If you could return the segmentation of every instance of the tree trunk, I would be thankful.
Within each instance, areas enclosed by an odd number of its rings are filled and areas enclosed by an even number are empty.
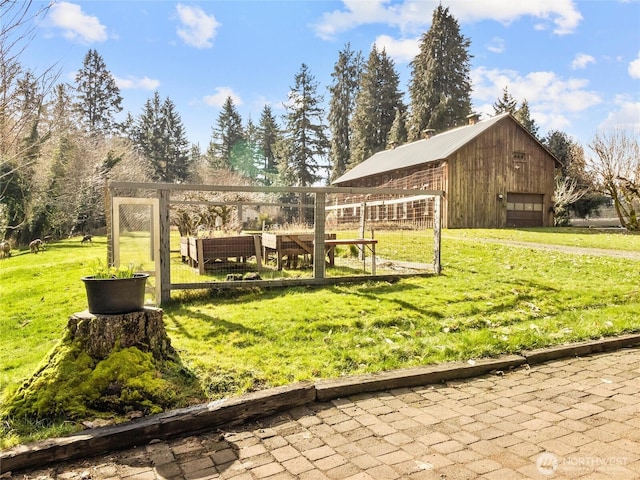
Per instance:
[[[72,315],[69,319],[67,326],[66,339],[74,343],[79,342],[82,349],[96,360],[107,358],[116,346],[122,348],[135,347],[145,352],[151,352],[156,359],[166,359],[174,356],[176,352],[171,345],[163,325],[163,310],[155,308],[147,307],[144,310],[125,314],[113,315],[96,315],[85,311]]]

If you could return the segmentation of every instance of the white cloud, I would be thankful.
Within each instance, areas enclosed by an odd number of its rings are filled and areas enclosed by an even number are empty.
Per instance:
[[[120,89],[139,89],[152,91],[157,89],[160,85],[160,80],[152,79],[148,77],[138,78],[130,76],[126,78],[114,77],[117,85]]]
[[[420,51],[419,40],[418,38],[412,39],[395,39],[387,35],[381,35],[376,38],[375,43],[377,47],[378,51],[385,50],[388,56],[396,62],[403,63],[411,62]]]
[[[617,129],[632,130],[640,132],[640,102],[635,102],[624,96],[616,98],[615,103],[618,108],[609,112],[606,118],[598,127],[599,130],[610,130]]]
[[[327,40],[334,38],[339,33],[353,29],[360,25],[374,23],[394,23],[395,21],[390,14],[392,9],[385,6],[388,0],[373,0],[369,1],[353,0],[343,0],[345,9],[324,13],[321,18],[314,27],[317,35],[321,38]]]
[[[326,40],[331,40],[339,34],[356,28],[362,25],[380,23],[399,28],[404,35],[421,33],[430,24],[433,12],[441,0],[405,0],[399,3],[392,3],[388,0],[343,0],[343,8],[324,13],[314,27],[317,36]],[[487,20],[492,20],[507,24],[526,16],[541,20],[533,27],[540,30],[552,28],[555,34],[560,35],[572,33],[583,19],[573,0],[547,0],[525,1],[501,0],[484,0],[482,1],[465,1],[451,2],[450,13],[461,23],[470,23]]]
[[[637,58],[631,62],[630,63],[628,69],[629,74],[632,78],[636,79],[640,79],[640,53],[639,53]]]
[[[489,69],[480,67],[471,71],[474,104],[483,106],[484,110],[477,108],[483,114],[494,115],[492,104],[501,97],[504,86],[508,87],[508,91],[519,104],[526,99],[530,107],[532,118],[545,129],[559,129],[567,127],[570,123],[569,117],[574,114],[582,112],[603,102],[599,94],[588,89],[588,80],[575,78],[565,79],[559,77],[556,73],[547,71],[532,72],[522,75],[512,70]]]
[[[506,48],[504,39],[503,39],[499,37],[495,37],[493,38],[492,38],[491,42],[486,45],[486,48],[490,51],[494,53],[502,53],[504,52]]]
[[[450,9],[452,14],[462,23],[489,20],[494,20],[507,25],[523,17],[527,16],[541,20],[534,25],[535,30],[549,30],[549,22],[553,22],[553,32],[558,35],[562,35],[572,33],[583,19],[573,0],[547,0],[525,1],[501,0],[485,0],[481,2],[471,1],[452,2]]]
[[[213,15],[207,15],[200,7],[188,6],[179,3],[176,8],[180,24],[177,30],[178,36],[188,45],[198,48],[208,48],[212,47],[217,28],[221,25]]]
[[[594,57],[590,55],[582,53],[578,53],[574,59],[571,64],[571,68],[574,70],[582,69],[586,68],[589,64],[596,62]]]
[[[108,37],[105,26],[101,24],[97,17],[84,13],[79,5],[64,1],[53,4],[49,12],[48,22],[52,27],[63,29],[63,36],[71,41],[86,44],[105,41]]]
[[[224,87],[216,87],[216,93],[211,95],[205,96],[203,100],[206,105],[216,107],[222,107],[228,97],[231,97],[233,101],[236,106],[242,105],[242,100],[240,96],[233,91],[231,87],[222,86]]]

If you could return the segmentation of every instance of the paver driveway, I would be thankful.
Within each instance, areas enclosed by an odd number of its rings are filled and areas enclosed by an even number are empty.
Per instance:
[[[146,446],[38,470],[13,474],[13,478],[114,479],[320,479],[381,480],[404,479],[557,479],[572,478],[605,479],[640,479],[640,349],[635,348],[581,358],[555,361],[532,367],[439,385],[364,394],[293,410],[222,431],[168,441],[153,442]]]

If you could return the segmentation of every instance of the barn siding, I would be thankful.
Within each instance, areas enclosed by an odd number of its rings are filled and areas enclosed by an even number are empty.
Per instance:
[[[521,127],[509,118],[504,119],[478,137],[461,148],[449,158],[448,181],[445,208],[447,212],[447,228],[502,228],[506,226],[506,201],[508,192],[543,194],[543,226],[553,226],[553,216],[549,211],[551,206],[554,188],[555,162],[546,150]],[[524,161],[514,160],[513,152],[521,152],[525,154]],[[497,195],[503,196],[501,201]]]
[[[432,162],[405,169],[390,170],[382,174],[346,182],[344,186],[363,187],[420,188],[445,191],[442,220],[444,228],[503,228],[507,226],[507,193],[543,194],[543,226],[553,226],[552,199],[554,190],[556,161],[534,138],[511,117],[507,116],[441,162]],[[513,152],[521,152],[526,156],[523,161],[514,160]]]

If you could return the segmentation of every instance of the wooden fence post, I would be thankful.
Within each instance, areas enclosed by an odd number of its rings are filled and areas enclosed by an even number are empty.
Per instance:
[[[442,215],[442,196],[439,195],[434,198],[434,256],[433,263],[434,273],[438,275],[441,273],[441,237]]]
[[[314,277],[316,279],[325,279],[325,229],[326,213],[325,209],[326,199],[326,194],[321,192],[315,193],[314,220],[314,257],[313,261]]]
[[[361,203],[360,209],[361,213],[360,214],[360,230],[359,234],[360,238],[365,238],[366,220],[365,211],[366,213],[366,200]],[[360,249],[359,256],[359,260],[365,262],[365,248],[363,244]]]
[[[104,196],[106,224],[107,248],[107,265],[113,265],[114,261],[113,242],[113,220],[112,197],[113,193],[110,186],[108,185],[108,181],[105,181],[104,190]]]
[[[160,225],[160,242],[159,240],[160,265],[159,272],[156,272],[156,282],[160,282],[160,305],[170,300],[171,296],[171,276],[170,253],[170,225],[169,198],[170,192],[166,189],[158,189],[158,195],[159,203],[158,214]]]

